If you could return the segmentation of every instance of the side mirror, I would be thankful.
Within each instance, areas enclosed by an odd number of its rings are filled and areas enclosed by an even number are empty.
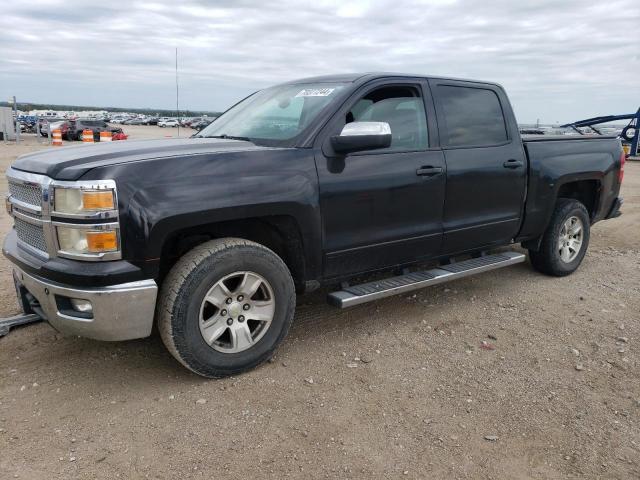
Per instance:
[[[385,122],[353,122],[345,125],[340,135],[331,137],[332,146],[335,152],[343,154],[374,149],[388,148],[391,144],[392,139],[391,130],[389,124]]]

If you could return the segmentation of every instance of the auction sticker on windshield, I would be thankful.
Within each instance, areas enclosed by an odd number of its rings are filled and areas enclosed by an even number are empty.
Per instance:
[[[336,88],[311,88],[309,89],[304,89],[294,96],[296,97],[322,97],[329,96]]]

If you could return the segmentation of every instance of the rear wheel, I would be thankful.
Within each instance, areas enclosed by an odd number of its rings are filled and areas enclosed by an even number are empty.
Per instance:
[[[227,238],[208,242],[195,248],[180,259],[164,281],[157,313],[159,330],[164,343],[176,359],[193,372],[206,377],[219,377],[241,373],[256,366],[270,358],[286,334],[292,322],[295,308],[295,293],[293,281],[286,265],[275,253],[263,246],[246,240]]]
[[[580,265],[586,253],[590,236],[590,221],[588,213],[584,205],[577,200],[560,198],[557,203],[549,225],[543,236],[539,251],[529,250],[530,260],[535,269],[546,274],[556,276],[565,276],[574,272]]]

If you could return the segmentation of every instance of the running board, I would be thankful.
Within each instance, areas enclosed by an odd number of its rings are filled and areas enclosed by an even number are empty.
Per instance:
[[[345,288],[341,291],[333,292],[328,295],[328,303],[339,308],[344,308],[415,290],[434,285],[504,267],[523,262],[527,259],[524,254],[513,252],[506,252],[497,254],[488,255],[442,266],[428,270],[414,272],[398,276]]]

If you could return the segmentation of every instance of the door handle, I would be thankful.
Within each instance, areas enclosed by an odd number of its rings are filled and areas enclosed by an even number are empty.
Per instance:
[[[504,168],[514,169],[522,167],[524,165],[523,162],[514,159],[510,159],[510,160],[504,162],[503,165]]]
[[[441,174],[443,172],[443,168],[441,167],[426,166],[419,168],[416,171],[416,175],[421,176],[433,176]]]

